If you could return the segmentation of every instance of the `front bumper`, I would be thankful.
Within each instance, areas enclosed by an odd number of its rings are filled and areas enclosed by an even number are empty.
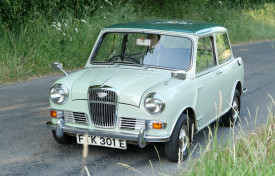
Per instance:
[[[137,141],[140,148],[144,148],[146,146],[146,142],[165,142],[169,141],[170,137],[165,135],[161,136],[160,135],[156,136],[152,136],[148,135],[145,134],[146,130],[147,129],[141,129],[138,134],[127,133],[123,132],[112,132],[104,130],[89,129],[85,129],[81,128],[68,126],[64,123],[63,119],[59,119],[56,124],[54,124],[50,121],[49,120],[46,124],[49,129],[56,131],[56,136],[60,138],[62,138],[64,134],[64,133],[77,134],[85,134],[97,136],[115,138],[122,139],[128,141]]]

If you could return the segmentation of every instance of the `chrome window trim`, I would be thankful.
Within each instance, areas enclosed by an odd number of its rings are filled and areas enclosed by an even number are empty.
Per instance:
[[[203,35],[199,36],[197,39],[197,46],[198,44],[198,40],[201,38],[211,37],[212,35],[213,39],[213,49],[214,53],[213,54],[215,65],[212,66],[200,71],[196,73],[196,68],[194,68],[195,70],[195,77],[197,77],[197,75],[201,75],[201,73],[206,72],[204,71],[211,70],[206,73],[204,74],[206,74],[212,71],[212,68],[214,68],[218,66],[217,55],[215,41],[215,36],[212,32],[211,34]],[[198,47],[195,49],[197,49],[196,52],[196,58],[194,58],[195,62],[197,59],[197,53]],[[197,68],[197,65],[196,66]]]
[[[223,64],[228,62],[234,59],[233,53],[231,45],[229,38],[228,32],[227,30],[225,31],[216,32],[214,36],[215,38],[214,37],[215,41],[214,39],[215,45],[216,55],[217,65],[223,65]],[[225,61],[220,63],[219,60],[217,46],[216,34],[217,35],[219,34],[226,34],[228,41],[231,53],[231,58],[226,60]]]

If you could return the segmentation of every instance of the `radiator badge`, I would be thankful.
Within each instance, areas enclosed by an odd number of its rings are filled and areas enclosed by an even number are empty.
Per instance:
[[[107,95],[107,93],[103,92],[98,92],[97,95],[99,98],[105,98]]]

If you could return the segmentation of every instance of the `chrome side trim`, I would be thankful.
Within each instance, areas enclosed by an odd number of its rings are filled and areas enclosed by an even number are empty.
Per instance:
[[[146,130],[140,131],[139,134],[133,134],[122,132],[110,132],[105,130],[101,130],[93,129],[94,130],[89,129],[85,129],[74,127],[66,126],[65,124],[59,129],[63,132],[61,133],[80,134],[85,134],[98,136],[105,137],[115,138],[132,141],[140,141],[141,147],[147,142],[165,142],[169,141],[170,137],[169,135],[157,136],[152,136],[146,135]],[[46,124],[47,127],[52,130],[56,131],[57,129],[57,125],[52,123],[51,121],[48,121]]]

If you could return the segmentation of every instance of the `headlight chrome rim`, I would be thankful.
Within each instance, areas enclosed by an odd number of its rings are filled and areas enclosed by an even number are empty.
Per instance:
[[[144,104],[146,111],[153,115],[160,114],[165,108],[165,101],[163,97],[159,94],[155,92],[151,92],[153,93],[149,93],[146,97],[144,101]]]
[[[67,102],[69,96],[69,92],[66,86],[65,86],[61,84],[54,84],[50,89],[50,98],[53,103],[61,105]]]

